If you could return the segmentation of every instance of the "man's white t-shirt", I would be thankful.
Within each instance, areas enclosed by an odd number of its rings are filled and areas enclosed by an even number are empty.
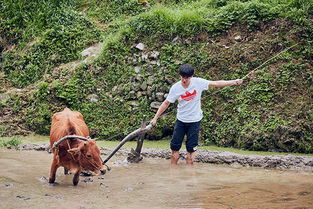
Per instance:
[[[173,103],[178,99],[177,119],[181,121],[186,123],[197,122],[201,120],[203,116],[203,114],[201,108],[201,95],[203,90],[207,90],[209,85],[209,81],[201,78],[193,77],[192,77],[189,84],[188,88],[185,89],[182,85],[181,81],[180,81],[176,83],[172,86],[166,99],[168,102]]]

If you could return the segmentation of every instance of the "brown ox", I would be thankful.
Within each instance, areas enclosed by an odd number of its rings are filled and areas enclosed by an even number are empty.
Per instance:
[[[58,147],[53,150],[54,154],[53,159],[51,166],[50,174],[49,183],[54,183],[57,169],[61,166],[64,167],[64,173],[66,174],[69,172],[74,173],[73,182],[74,185],[77,185],[79,181],[79,176],[82,170],[92,171],[96,174],[104,174],[106,170],[103,168],[102,161],[100,157],[100,151],[95,142],[95,140],[84,141],[76,138],[71,138],[73,139],[68,139],[61,142]],[[82,114],[78,112],[72,111],[68,108],[66,108],[61,112],[55,113],[52,118],[52,123],[50,131],[50,145],[52,148],[54,143],[63,137],[69,135],[76,135],[84,137],[89,137],[89,130],[87,126],[84,121]]]

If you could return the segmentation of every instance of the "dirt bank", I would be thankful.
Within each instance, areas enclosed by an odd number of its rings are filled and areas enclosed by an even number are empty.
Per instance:
[[[225,164],[237,167],[239,166],[248,167],[254,167],[269,168],[280,169],[303,170],[308,170],[313,171],[313,157],[307,156],[283,155],[271,155],[267,156],[257,155],[243,155],[229,152],[225,151],[222,152],[205,150],[197,150],[196,162],[216,164]],[[143,158],[157,158],[170,159],[170,151],[168,150],[152,148],[143,148],[142,153]],[[16,147],[10,147],[10,149],[26,150],[49,151],[50,147],[46,144],[39,145],[33,144],[23,144]],[[117,156],[127,156],[131,149],[123,149],[123,148],[116,153]],[[105,156],[112,152],[113,148],[101,148],[102,155]],[[181,151],[180,158],[182,160],[184,160],[186,155],[186,151]]]

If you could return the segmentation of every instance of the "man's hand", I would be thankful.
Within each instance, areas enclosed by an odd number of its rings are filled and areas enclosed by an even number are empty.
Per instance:
[[[243,79],[238,79],[234,80],[234,85],[239,85],[243,83]]]
[[[152,126],[156,126],[157,120],[156,118],[153,118],[150,123]]]

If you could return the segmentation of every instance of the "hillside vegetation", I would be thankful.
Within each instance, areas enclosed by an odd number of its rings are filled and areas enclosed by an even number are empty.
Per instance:
[[[202,107],[204,112],[201,131],[201,143],[255,150],[313,153],[313,1],[304,0],[149,0],[150,7],[146,8],[135,0],[44,0],[40,1],[8,0],[0,2],[0,136],[36,133],[45,135],[49,134],[51,116],[66,106],[83,114],[93,137],[110,140],[119,139],[140,126],[144,114],[151,119],[173,83],[179,80],[177,73],[179,66],[188,63],[196,68],[196,76],[211,80],[223,80],[245,78],[243,85],[218,89],[212,88],[203,95]],[[175,104],[171,106],[148,138],[152,140],[169,137],[175,121]]]

